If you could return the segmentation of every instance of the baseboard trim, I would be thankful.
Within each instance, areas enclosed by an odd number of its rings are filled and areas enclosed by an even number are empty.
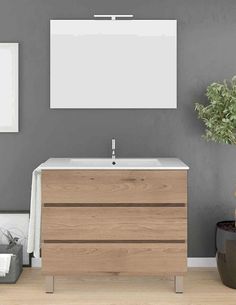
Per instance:
[[[187,263],[189,268],[190,267],[194,267],[198,268],[200,267],[205,268],[214,267],[218,266],[216,264],[216,258],[214,257],[200,257],[202,258],[194,257],[189,257]],[[32,267],[39,268],[41,267],[41,258],[32,258]]]
[[[190,267],[198,267],[206,268],[213,267],[217,267],[216,258],[214,257],[200,257],[202,258],[194,257],[189,257],[187,263],[189,268]]]

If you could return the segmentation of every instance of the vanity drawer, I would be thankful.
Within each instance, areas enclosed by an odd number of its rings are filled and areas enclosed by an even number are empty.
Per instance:
[[[42,170],[42,203],[45,204],[49,203],[54,204],[76,204],[80,203],[85,204],[101,204],[122,203],[126,204],[161,203],[187,203],[187,171],[181,171],[165,170],[161,171],[151,170]]]
[[[44,207],[42,210],[42,240],[102,240],[186,240],[187,231],[186,207],[70,207]]]
[[[42,249],[42,270],[44,274],[57,275],[62,275],[84,273],[109,272],[114,273],[131,273],[135,274],[139,273],[148,274],[181,274],[186,272],[186,243],[180,243],[112,243],[44,243]]]

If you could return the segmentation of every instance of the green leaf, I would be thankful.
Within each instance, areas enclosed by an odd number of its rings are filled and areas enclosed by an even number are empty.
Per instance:
[[[199,103],[195,103],[195,110],[198,114],[198,118],[202,120],[206,127],[205,133],[202,137],[208,141],[212,141],[220,143],[232,144],[236,144],[236,76],[234,76],[231,81],[223,81],[223,83],[213,83],[207,87],[206,91],[206,95],[208,99],[208,104],[204,105]]]

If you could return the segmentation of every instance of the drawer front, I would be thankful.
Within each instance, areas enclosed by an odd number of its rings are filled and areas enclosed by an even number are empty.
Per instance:
[[[148,274],[181,274],[186,272],[186,244],[182,243],[176,244],[171,243],[167,244],[150,243],[144,244],[135,243],[131,244],[127,243],[76,243],[72,244],[66,243],[45,243],[42,248],[43,260],[42,269],[44,274],[57,275],[75,274],[91,272],[91,273],[102,272],[100,273],[109,272],[126,273],[135,274],[139,273]]]
[[[126,204],[159,203],[187,203],[187,171],[173,171],[117,170],[46,170],[42,170],[42,204],[50,204],[101,204],[122,203]]]
[[[186,240],[187,231],[186,209],[185,207],[74,207],[70,208],[64,207],[45,207],[42,213],[42,240],[69,240],[73,241],[86,240]]]

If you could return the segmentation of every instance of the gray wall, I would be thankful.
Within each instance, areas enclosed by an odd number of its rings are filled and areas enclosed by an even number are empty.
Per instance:
[[[197,119],[193,109],[195,101],[204,101],[205,88],[212,81],[228,78],[236,74],[236,0],[165,0],[124,0],[120,1],[100,0],[0,0],[0,41],[18,41],[20,45],[20,134],[0,134],[0,210],[29,209],[31,173],[36,166],[50,157],[110,157],[110,139],[116,136],[118,144],[117,151],[119,157],[179,157],[190,166],[189,179],[189,256],[214,256],[214,237],[215,223],[222,219],[233,217],[236,200],[233,195],[236,183],[236,147],[207,143],[200,137],[203,127]],[[94,13],[100,14],[109,13],[126,14],[133,13],[137,19],[178,19],[178,110],[49,110],[49,19],[70,19],[91,18]]]

